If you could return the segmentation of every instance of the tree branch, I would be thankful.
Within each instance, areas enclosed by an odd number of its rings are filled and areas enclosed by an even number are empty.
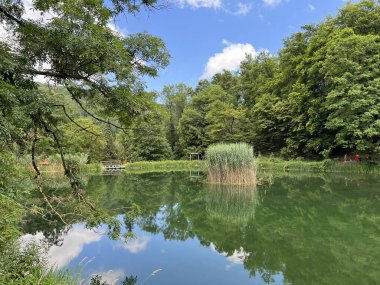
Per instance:
[[[124,131],[124,133],[127,129],[117,125],[109,121],[107,121],[96,116],[89,112],[83,105],[78,98],[77,98],[71,93],[73,100],[78,103],[78,104],[83,111],[96,120],[104,123],[115,127],[116,128]]]
[[[89,82],[94,83],[87,78],[89,77],[79,75],[67,74],[63,72],[59,72],[48,70],[43,71],[41,70],[29,69],[26,71],[30,74],[35,75],[40,75],[58,78],[63,79],[67,79],[86,80],[84,81]]]
[[[11,20],[15,22],[20,25],[24,25],[26,23],[22,20],[17,18],[10,13],[5,10],[7,9],[3,6],[0,6],[0,12],[4,14],[5,16],[6,17]]]
[[[42,196],[43,196],[44,200],[47,204],[53,213],[59,217],[62,222],[66,225],[68,225],[67,223],[59,212],[56,210],[55,209],[50,202],[46,194],[43,192],[42,187],[39,183],[37,183],[37,187]]]
[[[38,138],[38,130],[36,122],[34,120],[34,135],[32,145],[32,165],[36,173],[35,178],[38,178],[41,174],[39,169],[36,163],[35,158],[35,153],[36,145]]]
[[[67,118],[78,127],[82,130],[91,134],[97,137],[100,137],[101,135],[95,133],[89,130],[87,129],[89,128],[85,128],[79,124],[72,118],[70,116],[67,112],[65,106],[63,105],[53,105],[56,107],[62,107],[64,113]]]

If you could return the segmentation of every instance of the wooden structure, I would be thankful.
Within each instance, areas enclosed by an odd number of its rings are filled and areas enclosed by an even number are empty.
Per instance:
[[[200,160],[200,153],[190,153],[189,158],[190,161],[195,160]],[[195,157],[195,159],[192,158]]]
[[[101,161],[101,165],[102,164],[105,171],[120,170],[125,169],[125,167],[121,161],[117,160],[111,160],[107,161]]]

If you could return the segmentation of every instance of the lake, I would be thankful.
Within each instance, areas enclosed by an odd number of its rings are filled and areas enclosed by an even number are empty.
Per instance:
[[[61,269],[68,268],[81,271],[85,283],[95,274],[101,275],[109,284],[121,284],[126,276],[137,276],[137,282],[132,278],[128,284],[163,284],[167,285],[204,284],[345,284],[380,284],[380,176],[343,174],[289,173],[268,174],[269,182],[255,188],[219,187],[206,185],[200,172],[174,172],[168,173],[125,174],[111,176],[98,175],[86,177],[86,187],[88,195],[99,200],[106,209],[116,211],[123,226],[122,232],[130,232],[129,238],[112,240],[106,235],[107,225],[95,229],[87,228],[83,222],[68,227],[52,228],[47,224],[31,220],[25,227],[25,240],[44,240],[48,245],[49,263]],[[141,208],[138,217],[132,221],[126,219],[124,208],[133,202]]]

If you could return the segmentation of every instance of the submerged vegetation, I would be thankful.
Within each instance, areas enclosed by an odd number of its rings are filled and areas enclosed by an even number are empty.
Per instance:
[[[215,184],[238,185],[257,185],[257,180],[256,176],[257,168],[257,159],[254,158],[252,147],[243,143],[238,144],[218,144],[209,147],[206,152],[206,164],[208,175],[207,179],[208,183]]]

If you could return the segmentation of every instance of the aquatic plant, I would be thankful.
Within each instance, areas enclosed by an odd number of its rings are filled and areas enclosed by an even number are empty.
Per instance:
[[[206,152],[206,166],[208,173],[208,182],[212,184],[242,185],[256,185],[257,183],[256,173],[257,169],[257,159],[254,158],[253,153],[253,148],[247,144],[243,143],[238,143],[236,144],[218,144],[209,147]]]

